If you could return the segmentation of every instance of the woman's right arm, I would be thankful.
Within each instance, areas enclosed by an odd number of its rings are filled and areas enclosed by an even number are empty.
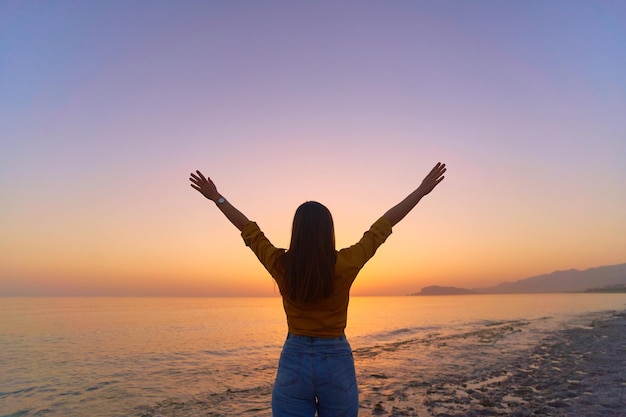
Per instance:
[[[443,174],[446,172],[446,165],[438,162],[426,177],[425,177],[420,186],[399,203],[387,211],[383,216],[385,218],[389,221],[392,227],[396,225],[401,220],[417,205],[422,198],[433,190],[444,178]]]

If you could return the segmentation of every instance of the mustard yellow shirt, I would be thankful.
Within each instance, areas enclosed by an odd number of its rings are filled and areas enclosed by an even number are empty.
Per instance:
[[[283,296],[283,304],[287,319],[289,332],[298,335],[332,338],[344,335],[347,319],[347,312],[350,288],[360,270],[392,232],[392,226],[386,218],[381,217],[370,228],[357,243],[347,248],[338,251],[335,267],[335,289],[332,295],[328,298],[309,303],[298,303],[290,301]],[[284,278],[284,271],[280,260],[287,250],[274,247],[265,236],[256,223],[251,221],[244,228],[241,234],[246,245],[250,247],[281,289]]]

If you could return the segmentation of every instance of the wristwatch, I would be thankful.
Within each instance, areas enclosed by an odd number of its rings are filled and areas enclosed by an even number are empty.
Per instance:
[[[217,205],[220,205],[226,202],[226,199],[224,197],[220,197],[216,202]]]

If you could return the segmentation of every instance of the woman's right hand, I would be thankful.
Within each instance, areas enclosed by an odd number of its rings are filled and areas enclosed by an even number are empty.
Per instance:
[[[438,162],[430,172],[424,179],[418,188],[418,193],[424,196],[430,193],[444,178],[443,174],[446,172],[446,165]]]

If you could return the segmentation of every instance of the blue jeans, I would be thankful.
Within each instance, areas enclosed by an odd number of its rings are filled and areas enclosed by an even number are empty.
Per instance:
[[[288,334],[281,355],[272,395],[272,405],[273,417],[313,417],[316,411],[319,417],[356,417],[358,413],[358,389],[351,347],[345,337],[329,338],[311,337]]]

